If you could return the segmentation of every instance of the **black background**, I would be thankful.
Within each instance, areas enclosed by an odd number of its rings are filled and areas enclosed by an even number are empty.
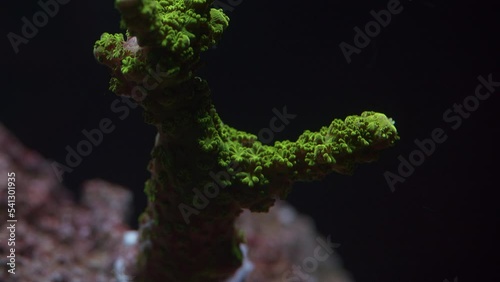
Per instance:
[[[363,28],[372,18],[369,11],[385,9],[388,1],[256,1],[244,0],[229,13],[231,20],[230,26],[217,48],[203,55],[207,65],[200,74],[209,81],[219,114],[227,124],[254,133],[267,126],[273,115],[272,109],[287,106],[288,112],[298,115],[275,139],[295,139],[306,129],[316,130],[334,119],[368,110],[381,111],[395,119],[401,138],[396,147],[384,152],[377,163],[360,166],[353,176],[331,175],[321,182],[296,184],[288,199],[298,210],[315,218],[319,230],[341,246],[337,250],[356,281],[440,282],[456,278],[460,281],[500,281],[498,270],[499,254],[497,160],[499,156],[497,141],[498,127],[499,88],[454,130],[443,119],[444,112],[474,93],[478,75],[500,81],[497,13],[493,4],[461,1],[449,3],[419,0],[401,2],[403,9],[360,53],[352,55],[352,62],[348,65],[339,47],[341,41],[353,45],[354,27]],[[74,147],[83,137],[81,130],[97,128],[101,119],[110,118],[116,127],[73,172],[65,175],[64,183],[77,193],[82,181],[97,177],[129,187],[135,194],[136,215],[145,207],[142,185],[148,177],[146,168],[155,133],[151,126],[143,124],[140,109],[131,110],[130,115],[122,121],[109,107],[116,98],[108,89],[109,70],[95,61],[92,54],[93,44],[103,32],[119,32],[119,15],[111,1],[84,1],[72,0],[47,22],[27,44],[21,44],[16,55],[7,37],[9,31],[20,35],[23,15],[30,19],[40,8],[34,0],[3,4],[2,31],[2,90],[0,104],[0,120],[27,145],[52,160],[64,163],[67,145]],[[406,158],[416,147],[413,140],[429,138],[434,128],[443,128],[448,138],[392,192],[384,178],[385,171],[397,173],[400,155]]]

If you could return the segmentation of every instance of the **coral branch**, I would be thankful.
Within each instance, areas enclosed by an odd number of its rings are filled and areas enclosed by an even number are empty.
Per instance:
[[[249,205],[263,195],[267,198],[272,197],[285,198],[293,182],[319,180],[333,172],[344,174],[352,174],[354,169],[357,164],[372,162],[376,160],[380,151],[393,145],[399,139],[393,120],[380,113],[372,112],[365,112],[358,116],[349,116],[344,120],[336,119],[327,127],[323,127],[317,132],[306,131],[294,142],[286,140],[277,142],[272,146],[264,145],[258,141],[256,136],[248,133],[239,131],[226,125],[220,124],[221,143],[224,150],[219,153],[219,164],[234,176],[226,184],[242,185],[252,188],[260,187],[265,193],[260,192],[250,197],[240,198],[242,207],[257,211],[265,211],[270,207],[261,205],[255,206]],[[214,139],[200,140],[201,147],[208,151],[214,146]],[[245,200],[251,200],[247,204]]]
[[[226,128],[223,134],[226,140],[227,153],[224,163],[232,161],[238,162],[245,172],[239,175],[257,174],[264,178],[258,182],[262,184],[269,184],[269,178],[275,179],[278,175],[287,175],[292,181],[316,180],[333,171],[344,174],[351,174],[356,164],[361,163],[366,163],[376,160],[379,151],[393,145],[399,138],[393,121],[383,114],[374,112],[365,112],[358,116],[350,116],[343,120],[336,119],[327,127],[323,127],[317,132],[305,131],[296,142],[286,141],[278,142],[273,146],[262,145],[255,136],[244,132],[239,132],[231,128]],[[242,182],[247,183],[243,178]]]
[[[94,53],[98,61],[110,67],[112,71],[110,89],[118,95],[132,97],[143,107],[146,122],[156,127],[158,133],[149,168],[152,177],[146,183],[145,191],[148,197],[148,205],[140,220],[140,249],[137,281],[193,281],[216,282],[229,277],[240,265],[241,255],[238,245],[243,241],[234,228],[234,222],[245,207],[253,211],[267,211],[277,198],[285,198],[294,181],[316,180],[332,172],[350,174],[356,164],[376,160],[379,151],[392,145],[399,137],[391,119],[380,113],[367,112],[341,120],[335,120],[327,127],[323,127],[317,132],[305,131],[295,142],[283,141],[270,146],[262,145],[253,134],[246,133],[225,125],[216,112],[207,82],[194,75],[200,64],[200,54],[215,44],[228,24],[229,18],[220,10],[209,8],[212,1],[200,0],[117,0],[116,5],[122,14],[122,26],[128,29],[126,38],[120,34],[104,34],[94,47]]]

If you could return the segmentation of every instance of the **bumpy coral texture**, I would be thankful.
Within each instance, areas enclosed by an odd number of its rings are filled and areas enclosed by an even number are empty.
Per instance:
[[[94,46],[94,53],[97,60],[111,68],[110,90],[119,95],[130,97],[142,106],[146,122],[156,127],[158,133],[149,166],[151,177],[146,184],[145,191],[149,200],[147,209],[141,217],[141,251],[139,256],[137,281],[220,281],[230,276],[242,262],[238,245],[244,240],[234,228],[234,222],[243,209],[263,212],[269,210],[276,198],[285,198],[294,182],[317,180],[332,172],[351,174],[356,165],[377,160],[379,151],[393,145],[399,137],[391,119],[383,114],[369,111],[342,119],[336,119],[328,126],[321,127],[319,131],[306,131],[295,141],[283,141],[270,145],[262,144],[255,135],[238,130],[224,123],[220,118],[213,104],[208,83],[194,74],[201,67],[200,54],[216,44],[229,24],[229,18],[220,10],[211,8],[212,1],[200,0],[118,0],[116,5],[122,15],[122,27],[127,29],[126,35],[104,33]]]

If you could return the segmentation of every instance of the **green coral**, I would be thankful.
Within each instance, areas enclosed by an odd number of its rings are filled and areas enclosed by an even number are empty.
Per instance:
[[[160,90],[173,84],[188,80],[193,77],[194,71],[199,68],[200,53],[217,44],[229,22],[229,18],[220,10],[209,8],[210,1],[198,0],[185,1],[181,0],[160,1],[152,0],[118,0],[116,6],[122,14],[122,27],[127,28],[126,41],[123,34],[114,34],[104,33],[94,46],[94,54],[98,61],[111,67],[113,71],[113,77],[110,84],[110,90],[119,95],[130,92],[130,88],[138,84],[141,85],[150,72],[145,70],[156,69],[161,69],[164,75],[161,86],[155,87]],[[148,46],[147,53],[142,47]],[[131,80],[137,84],[131,85]]]
[[[126,54],[122,46],[123,42],[124,42],[124,38],[123,34],[118,34],[102,33],[100,40],[97,41],[94,46],[94,54],[97,60],[101,63],[105,63],[106,61],[110,61],[121,58]]]
[[[226,128],[224,138],[226,153],[221,155],[219,163],[226,164],[236,161],[244,170],[236,175],[236,180],[250,187],[268,184],[270,179],[278,173],[285,175],[294,181],[317,179],[334,171],[350,175],[357,164],[369,162],[376,160],[380,150],[391,146],[399,139],[392,119],[387,118],[384,114],[366,111],[359,116],[349,116],[344,120],[336,119],[327,127],[323,127],[317,132],[307,130],[294,142],[286,140],[276,142],[274,146],[264,145],[254,139],[252,135],[248,135],[233,129]]]
[[[249,186],[249,187],[253,187],[260,184],[260,185],[264,185],[269,183],[268,179],[262,174],[262,170],[263,170],[262,166],[257,166],[250,172],[240,172],[236,174],[236,177],[243,183]]]
[[[140,46],[162,47],[156,48],[156,54],[152,54],[152,57],[158,58],[169,72],[185,71],[198,62],[200,53],[207,50],[216,44],[229,24],[229,19],[221,10],[211,9],[207,10],[209,1],[197,0],[187,1],[181,0],[159,1],[151,0],[137,1],[123,0],[116,3],[117,8],[122,12],[122,26],[127,28],[131,36],[136,36]]]
[[[332,172],[351,174],[357,164],[375,161],[380,151],[393,145],[399,138],[393,121],[381,113],[365,112],[360,115],[335,120],[316,131],[307,130],[294,141],[278,141],[273,145],[262,145],[256,135],[235,129],[222,121],[213,105],[208,83],[194,75],[200,66],[200,54],[216,44],[229,24],[229,19],[221,10],[210,8],[211,0],[117,0],[116,5],[122,15],[122,27],[127,29],[126,35],[104,33],[94,46],[94,54],[98,61],[110,67],[112,72],[110,89],[117,94],[132,97],[144,110],[144,120],[157,128],[158,132],[149,167],[152,178],[145,183],[145,191],[148,197],[148,207],[140,218],[141,230],[141,249],[139,254],[137,281],[201,281],[208,282],[223,281],[235,271],[241,261],[241,254],[237,246],[243,240],[234,229],[234,222],[244,208],[261,212],[267,211],[274,203],[275,198],[285,198],[294,182],[317,180]]]

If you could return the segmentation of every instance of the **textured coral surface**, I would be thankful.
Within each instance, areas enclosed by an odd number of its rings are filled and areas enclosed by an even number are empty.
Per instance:
[[[255,135],[241,131],[224,123],[216,111],[208,81],[196,76],[201,64],[201,53],[216,45],[229,23],[229,17],[220,9],[211,8],[212,1],[204,0],[185,1],[181,0],[160,1],[152,0],[118,0],[115,5],[122,15],[121,24],[126,30],[125,35],[104,33],[94,46],[94,55],[98,61],[111,69],[110,90],[118,95],[133,98],[144,110],[145,121],[154,126],[158,132],[149,167],[151,177],[144,188],[148,198],[148,205],[140,220],[138,271],[138,281],[190,281],[217,282],[227,278],[240,267],[242,255],[237,246],[245,239],[233,228],[236,218],[245,209],[266,213],[277,198],[285,198],[294,182],[319,180],[331,172],[351,174],[356,165],[376,160],[380,151],[393,145],[399,138],[392,119],[381,113],[368,111],[341,119],[336,119],[316,132],[306,130],[297,140],[277,142],[271,146],[262,144]]]

